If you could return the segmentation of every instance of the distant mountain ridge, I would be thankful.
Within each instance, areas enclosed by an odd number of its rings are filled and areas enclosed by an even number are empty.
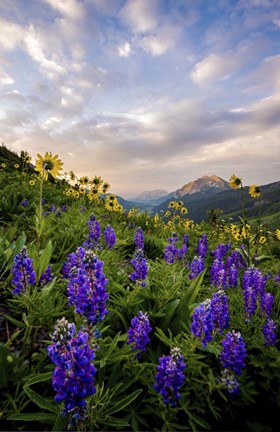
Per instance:
[[[210,176],[206,175],[186,184],[179,189],[174,192],[174,198],[178,199],[186,195],[191,195],[195,193],[199,193],[211,194],[226,190],[230,190],[229,183],[216,175]]]

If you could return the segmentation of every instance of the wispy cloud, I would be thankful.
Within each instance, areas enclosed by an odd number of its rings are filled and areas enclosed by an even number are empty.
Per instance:
[[[13,0],[0,4],[1,25],[0,44],[0,115],[1,141],[17,151],[26,149],[34,156],[47,150],[59,153],[65,164],[65,170],[75,169],[78,175],[100,175],[111,183],[115,192],[128,195],[162,186],[171,191],[204,174],[216,174],[228,179],[233,172],[243,176],[245,183],[261,183],[279,180],[280,56],[279,44],[280,32],[280,3],[272,0],[220,1],[216,2],[184,0],[70,0],[29,0],[23,8],[20,2]]]

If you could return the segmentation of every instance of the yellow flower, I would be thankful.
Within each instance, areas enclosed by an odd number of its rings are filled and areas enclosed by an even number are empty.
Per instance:
[[[115,205],[113,201],[107,201],[105,204],[105,208],[109,211],[114,211],[114,209]]]
[[[165,216],[165,217],[169,217],[171,213],[169,212],[171,211],[166,211]]]
[[[75,198],[79,198],[80,194],[79,191],[75,191],[74,190],[73,195]]]
[[[27,156],[24,158],[24,162],[26,163],[30,163],[32,158],[30,157],[32,156]]]
[[[249,187],[249,195],[253,198],[259,198],[261,195],[260,187],[254,184]]]
[[[181,214],[187,214],[188,212],[187,208],[183,207],[181,209]]]
[[[46,152],[44,156],[37,154],[38,160],[37,158],[36,163],[35,170],[37,171],[46,179],[48,179],[48,174],[50,174],[55,178],[59,175],[62,168],[63,164],[56,154],[53,157],[51,152]]]
[[[259,243],[262,244],[266,243],[266,237],[262,236],[261,236],[259,240]]]
[[[230,187],[234,189],[240,189],[238,188],[242,187],[242,178],[237,177],[236,175],[232,175],[230,179],[229,180]]]
[[[239,233],[238,233],[234,235],[235,240],[240,241],[242,239],[242,235]]]
[[[2,163],[1,166],[2,168],[6,168],[6,164],[4,163]]]
[[[14,164],[14,168],[17,169],[19,168],[19,164]]]
[[[79,181],[82,185],[87,185],[90,181],[89,177],[85,176],[84,176],[80,178]]]
[[[280,241],[280,229],[276,229],[275,234],[276,238]]]
[[[108,189],[109,191],[110,185],[110,184],[106,182],[105,182],[102,187],[102,192],[103,194],[107,193]]]
[[[34,186],[36,182],[34,181],[36,180],[30,180],[29,183],[31,186]]]
[[[174,208],[176,206],[176,202],[175,201],[171,201],[170,203],[169,201],[168,208]]]

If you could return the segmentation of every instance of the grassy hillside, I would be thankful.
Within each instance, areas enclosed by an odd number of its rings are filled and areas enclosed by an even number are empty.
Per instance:
[[[185,195],[180,199],[188,210],[187,217],[199,223],[208,219],[208,211],[216,208],[223,210],[222,219],[232,218],[235,222],[241,214],[241,190],[230,190],[228,191],[219,192],[210,196],[206,196],[202,193],[198,193],[191,195]],[[280,182],[277,182],[261,186],[262,197],[261,198],[261,213],[263,221],[272,228],[277,228],[280,224]],[[257,218],[259,213],[259,200],[253,199],[248,194],[248,187],[245,187],[245,198],[244,202],[245,208],[248,218],[253,220]],[[169,201],[168,200],[153,209],[154,213],[159,213],[167,210]]]

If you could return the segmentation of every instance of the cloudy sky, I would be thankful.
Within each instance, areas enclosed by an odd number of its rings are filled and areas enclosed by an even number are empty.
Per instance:
[[[9,148],[17,152],[25,149],[35,158],[36,154],[50,151],[60,156],[64,163],[65,172],[72,169],[78,176],[99,175],[111,184],[111,191],[127,197],[146,190],[164,188],[169,192],[198,177],[215,174],[227,180],[233,173],[242,177],[245,184],[263,184],[280,180],[280,0],[0,0],[0,139]]]

